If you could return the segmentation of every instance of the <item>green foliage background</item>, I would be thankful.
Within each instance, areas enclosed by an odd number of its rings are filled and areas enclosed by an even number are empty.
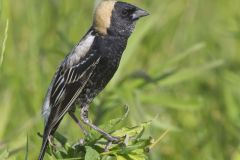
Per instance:
[[[130,106],[130,114],[121,126],[133,126],[142,122],[154,119],[153,123],[147,133],[155,138],[159,137],[166,129],[170,129],[169,134],[149,153],[150,159],[183,160],[191,159],[198,160],[240,160],[240,49],[240,0],[180,0],[125,0],[148,10],[152,14],[139,22],[124,54],[119,71],[103,93],[97,97],[91,107],[91,119],[98,125],[103,123],[123,113],[125,103]],[[25,159],[27,136],[28,138],[28,159],[35,159],[39,151],[41,140],[36,134],[43,131],[43,123],[40,113],[43,98],[55,70],[60,62],[64,57],[79,40],[88,29],[92,22],[92,12],[94,5],[94,1],[72,0],[0,0],[0,57],[3,61],[0,70],[0,156],[6,155],[6,149],[10,154],[10,159]],[[63,134],[71,140],[75,141],[82,136],[78,128],[67,115],[58,131]]]

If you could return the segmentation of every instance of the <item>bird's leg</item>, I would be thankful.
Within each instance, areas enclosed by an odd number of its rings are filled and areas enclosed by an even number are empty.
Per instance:
[[[54,137],[51,135],[49,135],[48,138],[49,143],[51,146],[55,148],[56,146],[56,144],[54,142]]]
[[[119,142],[119,138],[111,136],[111,135],[105,132],[101,129],[96,126],[89,121],[88,116],[88,106],[83,106],[81,110],[81,117],[84,123],[89,126],[93,129],[97,131],[103,135],[107,140],[114,143],[118,143]]]
[[[50,146],[49,146],[51,151],[56,152],[56,144],[54,142],[54,136],[53,135],[49,135],[48,137],[48,141]]]
[[[105,152],[108,152],[110,147],[112,144],[112,142],[110,140],[106,145],[104,149]]]
[[[69,114],[71,118],[75,121],[80,128],[82,132],[83,132],[85,136],[89,134],[88,133],[87,130],[83,127],[79,120],[74,113],[70,111]]]

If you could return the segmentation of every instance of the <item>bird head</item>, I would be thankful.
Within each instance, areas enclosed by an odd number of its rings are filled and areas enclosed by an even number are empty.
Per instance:
[[[135,27],[136,21],[140,18],[148,15],[150,14],[146,11],[138,7],[128,3],[118,1],[110,0],[105,0],[107,1],[102,1],[97,7],[95,11],[94,18],[93,26],[96,31],[100,34],[103,35],[124,36],[130,36],[132,32]]]

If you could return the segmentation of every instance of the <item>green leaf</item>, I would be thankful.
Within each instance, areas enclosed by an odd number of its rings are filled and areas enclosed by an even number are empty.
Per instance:
[[[84,147],[86,148],[85,160],[99,160],[100,158],[100,154],[95,150],[91,147],[89,146]]]
[[[151,145],[153,141],[151,137],[147,138],[149,139],[143,139],[139,140],[135,143],[131,145],[124,147],[123,147],[118,150],[116,150],[117,155],[118,154],[127,155],[134,152],[134,151],[138,150],[138,154],[140,149],[142,154],[143,152],[144,154],[144,151],[147,147]]]
[[[101,160],[116,160],[118,159],[114,156],[104,155]]]
[[[130,137],[139,136],[137,135],[141,134],[144,129],[144,128],[148,127],[151,123],[152,122],[147,122],[143,123],[138,126],[133,127],[129,128],[127,127],[121,128],[121,129],[114,132],[113,135],[119,137],[123,137],[127,135]]]
[[[135,154],[129,154],[129,157],[134,160],[146,160],[147,158],[146,154],[142,151],[144,150],[139,149],[137,150],[135,150]]]
[[[100,128],[105,131],[108,132],[112,132],[113,129],[128,116],[129,112],[129,107],[127,106],[125,106],[125,112],[122,116],[111,120],[104,124],[99,126],[99,128]],[[90,134],[87,136],[87,140],[90,141],[92,141],[97,139],[102,135],[98,134],[100,133],[94,130],[91,130]]]
[[[61,145],[67,147],[66,144],[67,146],[67,138],[63,135],[58,132],[57,131],[54,135],[54,138],[57,139],[58,143],[59,141]]]
[[[115,158],[118,160],[128,160],[126,158],[120,155]]]

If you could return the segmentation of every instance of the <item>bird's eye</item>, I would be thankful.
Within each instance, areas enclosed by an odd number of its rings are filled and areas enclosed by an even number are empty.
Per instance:
[[[122,10],[122,13],[120,13],[124,16],[127,16],[128,14],[128,10],[124,10],[126,9]]]

